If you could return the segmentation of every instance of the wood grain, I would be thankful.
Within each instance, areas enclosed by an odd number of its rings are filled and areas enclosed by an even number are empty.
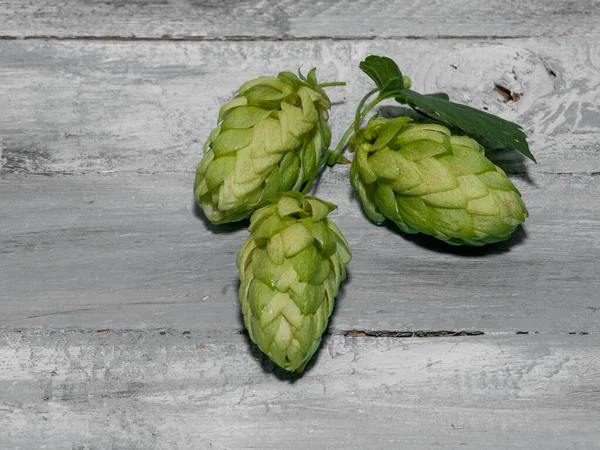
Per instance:
[[[0,330],[0,441],[8,448],[41,448],[39,442],[52,449],[157,449],[161,448],[274,449],[310,448],[369,449],[425,448],[498,449],[597,449],[600,433],[598,336],[494,336],[423,339],[353,338],[330,336],[302,378],[279,372],[243,336],[213,333],[108,332]]]
[[[330,119],[335,141],[352,121],[358,100],[370,89],[370,81],[358,68],[358,63],[369,54],[384,54],[396,59],[403,70],[413,78],[415,89],[425,92],[447,91],[455,101],[482,108],[523,125],[539,164],[529,166],[515,152],[496,155],[511,173],[600,172],[597,148],[600,137],[600,91],[597,79],[600,72],[600,47],[583,38],[501,41],[407,41],[323,42],[75,42],[0,41],[1,64],[0,69],[0,133],[3,137],[2,171],[40,173],[138,172],[145,173],[193,171],[200,157],[202,144],[216,123],[217,110],[243,81],[261,74],[318,66],[321,80],[347,80],[348,87],[328,89],[334,103]],[[521,94],[519,102],[505,103],[496,84]],[[387,111],[397,114],[390,103]]]
[[[246,224],[210,228],[195,209],[192,193],[193,174],[162,174],[153,175],[123,174],[62,177],[3,175],[0,180],[0,271],[3,287],[0,308],[0,326],[27,327],[114,329],[241,330],[237,292],[236,254],[247,235]],[[405,331],[431,330],[482,331],[486,333],[547,332],[598,332],[600,310],[597,299],[600,282],[596,261],[600,246],[600,219],[596,199],[600,194],[600,178],[593,176],[537,175],[534,182],[515,178],[532,215],[510,241],[477,249],[448,247],[431,238],[402,235],[393,226],[377,227],[366,221],[346,179],[348,167],[338,167],[324,176],[316,194],[339,205],[333,217],[349,241],[353,252],[348,279],[339,295],[330,330],[334,334],[350,330]]]
[[[85,450],[226,449],[557,449],[600,449],[599,300],[600,198],[600,0],[575,0],[404,2],[386,0],[250,1],[218,0],[0,0],[0,448]],[[333,102],[331,124],[335,141],[352,120],[357,102],[371,87],[357,65],[369,53],[392,56],[421,92],[446,91],[454,99],[523,124],[539,164],[533,165],[512,153],[492,153],[491,157],[510,173],[530,209],[530,217],[509,241],[479,249],[444,247],[431,238],[404,235],[391,226],[375,227],[365,219],[347,181],[347,167],[338,166],[324,175],[315,193],[339,205],[333,216],[353,248],[353,259],[324,342],[303,377],[282,373],[241,332],[235,256],[246,234],[245,223],[216,228],[205,222],[192,197],[193,173],[218,110],[244,80],[260,75],[317,66],[320,81],[346,80],[348,87],[329,89]],[[430,332],[463,331],[481,335],[404,339],[403,334]],[[399,113],[391,104],[385,104],[382,114]]]
[[[562,36],[566,35],[597,36],[600,11],[598,0],[554,1],[548,0],[489,2],[482,0],[464,0],[448,2],[431,2],[420,0],[409,3],[387,0],[318,0],[268,0],[259,2],[228,0],[101,0],[4,0],[0,5],[0,33],[6,36],[24,38],[49,36],[66,38],[83,37],[157,38],[164,39],[183,38],[228,39],[283,38],[362,38],[408,36],[415,37],[462,36]]]

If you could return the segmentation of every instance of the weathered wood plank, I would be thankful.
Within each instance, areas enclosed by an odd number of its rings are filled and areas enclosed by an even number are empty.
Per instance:
[[[449,40],[424,41],[304,42],[79,42],[0,41],[0,134],[4,139],[2,163],[4,172],[73,173],[124,171],[151,173],[169,171],[193,171],[200,157],[202,144],[216,123],[217,110],[243,81],[261,74],[317,66],[322,80],[347,80],[348,87],[329,89],[334,104],[331,123],[335,138],[340,136],[352,120],[359,100],[370,88],[370,82],[357,65],[367,54],[385,54],[397,60],[403,70],[414,79],[415,88],[424,92],[448,91],[452,98],[521,123],[529,134],[532,149],[540,164],[527,166],[530,172],[600,172],[600,164],[597,149],[600,138],[600,91],[597,83],[600,66],[600,47],[584,37],[558,40],[463,41]],[[506,154],[504,167],[511,172],[524,172],[524,163],[518,154]],[[495,90],[496,83],[522,95],[518,103],[503,103],[503,97]]]
[[[596,0],[558,1],[536,0],[525,3],[515,0],[493,3],[482,0],[469,0],[446,2],[415,1],[408,5],[400,1],[382,0],[320,0],[241,2],[233,0],[212,1],[192,0],[137,0],[133,1],[107,0],[4,0],[0,5],[1,33],[6,36],[19,37],[53,36],[62,37],[76,37],[197,38],[303,38],[326,37],[341,38],[358,37],[362,38],[404,36],[428,37],[445,36],[530,36],[597,35],[600,18],[600,3]]]
[[[130,174],[60,177],[4,175],[0,177],[0,275],[1,283],[0,326],[68,328],[121,329],[240,330],[235,256],[247,234],[244,224],[209,228],[197,214],[192,194],[193,173],[148,175]],[[333,216],[353,248],[354,258],[349,268],[349,277],[339,296],[331,327],[332,334],[356,329],[404,331],[431,330],[478,330],[486,332],[591,332],[600,330],[598,292],[600,288],[597,261],[600,248],[600,213],[596,205],[600,192],[600,176],[536,175],[532,181],[515,179],[532,215],[510,241],[477,249],[447,247],[432,239],[402,235],[393,228],[372,226],[363,215],[346,179],[348,167],[338,167],[324,176],[316,194],[340,205]]]
[[[311,448],[395,449],[399,448],[524,449],[597,449],[600,438],[600,363],[597,354],[600,342],[597,336],[493,336],[423,339],[329,337],[308,370],[301,378],[280,372],[240,335],[230,334],[136,332],[106,333],[75,331],[4,330],[0,332],[0,442],[9,449],[41,448],[68,449],[248,448],[274,449]]]

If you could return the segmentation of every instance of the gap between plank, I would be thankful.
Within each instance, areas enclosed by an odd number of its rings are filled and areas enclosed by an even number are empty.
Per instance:
[[[593,334],[587,331],[577,331],[553,333],[533,331],[492,332],[488,333],[478,330],[463,330],[459,331],[449,330],[427,331],[429,330],[405,331],[377,330],[356,330],[325,331],[322,337],[331,337],[340,336],[352,338],[381,338],[386,339],[390,338],[405,339],[463,337],[494,336],[529,335],[536,335],[547,334],[558,335],[587,336]],[[115,336],[133,333],[153,334],[161,336],[174,336],[181,335],[189,338],[199,333],[207,333],[211,335],[213,330],[196,330],[150,329],[119,329],[113,330],[108,328],[100,329],[86,329],[66,328],[62,329],[50,328],[26,328],[0,327],[0,332],[14,333],[41,332],[52,334],[60,334],[69,333],[94,335]],[[233,330],[233,335],[248,336],[248,332],[245,328],[237,331]],[[227,332],[219,334],[230,334]]]
[[[0,166],[0,174],[23,175],[41,177],[75,177],[91,175],[109,176],[116,175],[132,175],[132,174],[144,176],[164,175],[173,174],[194,174],[197,170],[171,170],[157,171],[135,170],[96,170],[73,172],[75,171],[28,171],[16,168],[9,165]],[[586,171],[577,172],[573,171],[559,172],[547,171],[549,172],[538,172],[541,174],[572,177],[573,176],[586,176],[594,178],[600,175],[600,171],[596,171],[584,172]],[[516,177],[529,175],[529,171],[507,171],[508,175]]]
[[[528,35],[491,35],[487,36],[483,35],[442,35],[424,36],[410,35],[404,36],[400,35],[384,36],[373,35],[369,36],[328,36],[324,35],[316,36],[299,37],[293,36],[255,36],[237,35],[215,37],[209,36],[193,36],[173,37],[169,36],[153,37],[119,36],[67,36],[45,35],[34,35],[21,37],[6,35],[0,35],[0,40],[46,40],[69,41],[150,41],[148,42],[161,41],[192,42],[199,41],[308,41],[360,41],[383,40],[475,40],[494,40],[527,39],[533,37]],[[561,37],[558,35],[552,37]]]
[[[488,333],[478,330],[463,330],[459,331],[447,330],[432,331],[428,330],[407,331],[373,330],[340,330],[342,331],[331,332],[327,331],[323,333],[323,336],[339,336],[361,338],[365,337],[372,338],[426,338],[449,337],[455,337],[493,335],[536,335],[541,333],[537,331],[496,332]],[[181,333],[181,335],[191,335],[193,331],[157,330],[146,330],[149,331],[158,332],[159,335],[173,335]],[[592,334],[586,331],[572,331],[565,333],[557,333],[557,334],[580,335],[580,336]],[[100,334],[109,334],[111,329],[100,329],[95,331]],[[245,328],[237,332],[237,334],[247,336],[248,332]],[[139,330],[126,330],[129,331],[141,331]],[[119,332],[125,330],[117,330]]]

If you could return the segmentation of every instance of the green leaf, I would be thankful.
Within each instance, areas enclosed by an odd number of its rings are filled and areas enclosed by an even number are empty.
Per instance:
[[[316,86],[317,84],[316,72],[316,68],[314,68],[310,70],[307,75],[307,80],[308,84],[312,86]]]
[[[395,62],[391,59],[386,57],[371,55],[359,64],[360,69],[368,75],[376,84],[380,92],[380,97],[384,97],[389,98],[400,94],[404,87],[403,75]]]
[[[449,127],[457,129],[474,138],[487,148],[498,148],[516,150],[532,160],[536,161],[529,149],[525,133],[519,125],[482,111],[463,105],[450,102],[447,93],[436,93],[423,95],[409,89],[411,81],[403,75],[394,61],[386,57],[371,55],[361,62],[359,66],[376,84],[379,91],[377,98],[356,115],[359,119],[363,117],[377,104],[387,98],[394,97],[398,102],[409,105],[425,115]],[[359,107],[359,111],[362,106],[367,95]]]
[[[429,97],[438,98],[444,100],[449,101],[449,97],[448,94],[439,92],[441,93],[424,94],[424,96]]]
[[[408,104],[430,117],[451,127],[456,127],[477,140],[486,147],[501,148],[518,151],[535,162],[536,161],[529,149],[525,134],[520,125],[468,106],[448,101],[446,94],[435,94],[423,95],[409,89],[403,89],[401,93],[395,97],[398,102]]]

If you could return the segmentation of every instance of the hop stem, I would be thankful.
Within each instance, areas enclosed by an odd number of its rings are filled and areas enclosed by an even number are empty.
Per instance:
[[[318,84],[314,87],[322,88],[340,86],[346,86],[346,82],[327,82],[329,83],[324,83]]]
[[[323,156],[320,161],[318,165],[308,181],[306,183],[302,191],[300,192],[305,195],[306,195],[310,189],[314,181],[317,177],[322,169],[329,159],[331,151],[327,151]]]
[[[354,131],[354,124],[352,124],[346,131],[336,147],[333,151],[328,152],[329,156],[327,162],[327,164],[331,166],[335,164],[337,159],[341,154],[346,142]]]
[[[359,129],[360,123],[365,116],[378,104],[382,101],[386,99],[386,97],[380,95],[376,98],[363,109],[363,107],[366,102],[371,96],[380,90],[377,88],[369,92],[360,102],[355,115],[355,120],[346,131],[339,142],[335,149],[331,152],[327,162],[330,166],[334,165],[339,157],[342,153],[347,141],[351,135]]]
[[[360,102],[357,108],[355,115],[355,120],[353,124],[354,126],[354,130],[356,133],[359,129],[360,122],[363,116],[362,109],[367,100],[374,94],[378,92],[380,90],[377,88],[375,88],[366,95]]]

